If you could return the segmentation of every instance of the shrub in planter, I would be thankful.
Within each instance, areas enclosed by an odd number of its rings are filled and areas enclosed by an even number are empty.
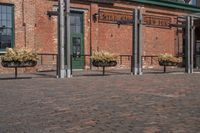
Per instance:
[[[38,57],[37,53],[31,50],[23,48],[24,49],[17,49],[7,48],[6,51],[5,55],[1,57],[2,63],[3,66],[6,67],[17,67],[15,66],[22,67],[35,66],[37,63]]]
[[[173,56],[174,55],[168,54],[161,54],[160,56],[159,54],[158,60],[160,65],[163,66],[173,66],[177,65],[182,61],[178,58]]]
[[[116,66],[117,64],[117,60],[118,56],[115,55],[105,51],[101,51],[99,52],[94,52],[92,57],[91,57],[93,65],[97,67],[103,67]]]

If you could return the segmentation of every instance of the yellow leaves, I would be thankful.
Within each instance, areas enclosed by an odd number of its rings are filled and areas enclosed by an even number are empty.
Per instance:
[[[102,51],[98,52],[94,52],[92,57],[91,58],[92,60],[105,62],[116,61],[117,61],[118,56],[105,51]]]
[[[2,55],[2,60],[7,61],[37,61],[38,59],[37,53],[32,50],[24,48],[18,49],[7,48],[6,51],[6,53],[3,57]]]
[[[159,62],[161,62],[165,61],[170,62],[179,63],[182,61],[178,58],[173,56],[174,55],[168,54],[161,54],[161,56],[160,54],[158,58]]]

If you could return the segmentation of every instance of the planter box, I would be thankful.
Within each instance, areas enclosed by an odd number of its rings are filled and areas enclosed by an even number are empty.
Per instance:
[[[37,61],[2,61],[1,63],[3,67],[13,68],[20,67],[33,67],[37,65]]]
[[[104,62],[102,61],[95,61],[95,60],[92,62],[93,66],[98,67],[113,67],[117,65],[117,61]]]
[[[110,61],[108,62],[104,61],[106,62],[100,61],[95,61],[95,60],[92,62],[93,66],[98,67],[102,67],[103,69],[103,75],[105,75],[105,67],[113,67],[117,65],[117,61]]]
[[[177,66],[179,64],[177,62],[165,61],[159,61],[159,65],[162,66],[164,66],[164,74],[166,71],[166,67],[169,66]]]
[[[28,67],[33,67],[37,65],[37,61],[4,61],[4,59],[1,63],[3,67],[10,68],[14,68],[15,70],[15,77],[17,80],[17,74],[18,76],[17,72],[17,68]]]
[[[159,65],[162,66],[175,66],[179,64],[176,62],[164,61],[159,61]]]

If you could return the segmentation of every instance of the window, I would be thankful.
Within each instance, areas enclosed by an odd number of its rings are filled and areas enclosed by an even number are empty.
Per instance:
[[[13,14],[14,10],[13,12],[13,7],[12,5],[8,5],[0,4],[0,51],[5,50],[8,46],[9,48],[13,47],[14,39],[14,28],[13,24],[14,26]]]
[[[75,13],[71,13],[70,19],[71,23],[70,21],[71,29],[71,33],[82,33],[82,14]]]
[[[196,5],[197,4],[197,0],[191,0],[191,4]]]

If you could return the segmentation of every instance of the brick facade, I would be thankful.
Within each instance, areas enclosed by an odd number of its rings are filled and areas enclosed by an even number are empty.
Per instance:
[[[71,7],[75,10],[76,9],[80,9],[84,11],[84,49],[86,55],[91,53],[89,51],[104,50],[121,55],[130,55],[132,50],[132,34],[133,26],[120,24],[122,25],[107,23],[103,23],[98,21],[94,21],[93,15],[101,10],[110,10],[120,12],[127,12],[131,13],[133,9],[137,8],[141,8],[144,14],[152,16],[167,18],[171,19],[173,23],[176,23],[177,16],[183,14],[183,10],[178,10],[170,8],[164,8],[156,6],[144,5],[136,3],[122,2],[118,1],[112,5],[110,4],[101,4],[88,2],[78,1],[72,1]],[[53,5],[57,5],[57,1],[41,0],[0,0],[0,3],[7,3],[15,5],[15,47],[19,48],[26,47],[34,49],[38,51],[38,53],[57,53],[57,17],[53,17],[49,18],[47,15],[47,11],[52,11],[56,7]],[[162,53],[170,53],[176,55],[178,51],[182,51],[182,33],[177,31],[177,28],[169,28],[157,27],[149,25],[144,25],[142,33],[143,42],[143,55],[158,55]],[[144,66],[150,65],[147,58],[144,62]],[[86,66],[90,65],[89,64],[89,59],[86,59]],[[1,69],[0,68],[1,72],[5,72],[5,69]],[[53,58],[54,64],[57,61]]]

